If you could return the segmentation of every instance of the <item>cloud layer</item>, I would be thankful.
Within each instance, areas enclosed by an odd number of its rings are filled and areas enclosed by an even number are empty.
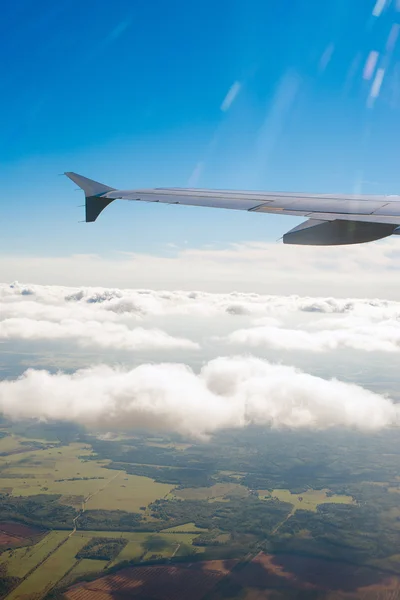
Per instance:
[[[116,320],[120,317],[131,316],[138,319],[147,315],[153,316],[174,315],[210,316],[223,314],[255,316],[282,315],[295,312],[330,314],[349,314],[376,319],[400,318],[400,301],[392,301],[378,298],[326,297],[314,297],[295,295],[276,295],[238,292],[222,293],[209,293],[201,291],[174,291],[143,289],[127,289],[96,287],[88,287],[48,286],[16,283],[0,283],[1,315],[8,317],[48,318],[52,321],[79,315],[84,319],[99,314],[102,320]]]
[[[207,363],[198,374],[183,364],[145,364],[130,370],[118,369],[105,365],[79,370],[72,374],[61,373],[53,374],[43,370],[28,370],[17,380],[0,382],[0,411],[12,418],[30,417],[71,420],[90,426],[110,429],[136,427],[144,427],[156,430],[165,429],[197,437],[202,437],[228,427],[244,427],[250,423],[279,427],[323,429],[334,426],[344,426],[368,431],[399,424],[400,407],[387,398],[357,386],[335,380],[327,380],[304,373],[291,367],[276,365],[256,358],[240,357],[217,358]]]
[[[178,348],[196,350],[205,342],[224,344],[225,350],[230,345],[254,348],[268,348],[293,351],[324,352],[345,348],[373,352],[400,352],[400,302],[376,299],[336,298],[318,298],[295,296],[280,296],[240,293],[214,294],[196,291],[166,291],[27,285],[15,284],[0,284],[0,340],[66,340],[84,347],[112,348],[121,351],[139,349],[155,349],[173,350]],[[182,318],[201,325],[201,340],[174,335],[154,326],[155,319],[168,329],[172,318],[177,323]],[[213,333],[213,325],[223,317],[230,332],[217,338]]]
[[[72,420],[88,426],[110,429],[140,427],[171,430],[187,435],[202,437],[227,427],[244,427],[251,423],[269,426],[323,428],[339,426],[368,430],[399,424],[400,405],[383,396],[358,386],[310,375],[293,367],[274,364],[260,358],[236,355],[247,350],[273,349],[274,362],[282,360],[283,351],[314,354],[343,349],[385,353],[389,357],[400,351],[400,302],[376,299],[286,296],[238,293],[214,294],[197,291],[167,291],[31,285],[14,283],[0,285],[0,341],[35,340],[35,357],[38,344],[70,341],[74,348],[75,366],[82,366],[76,346],[123,351],[142,350],[166,353],[153,364],[142,364],[133,368],[130,353],[125,369],[103,364],[69,372],[51,373],[45,370],[27,369],[20,378],[0,381],[0,411],[13,418],[27,417]],[[190,339],[169,331],[169,327],[185,331],[189,323]],[[218,337],[213,329],[222,323],[225,333]],[[188,366],[195,355],[195,371]],[[232,352],[233,356],[217,357]]]
[[[381,297],[400,300],[398,277],[400,273],[400,240],[395,237],[375,243],[337,247],[303,247],[261,242],[247,242],[232,244],[224,248],[182,249],[167,249],[163,255],[155,255],[135,253],[120,253],[113,256],[82,255],[59,257],[22,256],[2,255],[0,259],[0,281],[10,281],[17,279],[26,281],[34,278],[37,283],[50,282],[54,284],[129,287],[160,289],[197,289],[225,293],[234,289],[242,292],[251,291],[266,294],[271,293],[287,295],[292,293],[313,296],[369,297],[377,293]],[[276,217],[285,232],[298,223],[296,219]],[[247,214],[239,217],[247,220],[264,218],[263,216]]]

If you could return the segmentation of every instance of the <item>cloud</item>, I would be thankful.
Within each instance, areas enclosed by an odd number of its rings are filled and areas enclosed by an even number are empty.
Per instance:
[[[175,349],[179,348],[198,349],[199,345],[191,340],[173,337],[158,329],[145,329],[140,327],[131,329],[122,324],[89,320],[83,322],[71,319],[65,319],[56,324],[54,321],[36,320],[25,318],[12,318],[0,321],[0,339],[5,340],[13,339],[34,340],[73,340],[82,346],[97,346],[101,348],[112,348],[120,350],[147,349]]]
[[[339,315],[350,315],[375,320],[395,319],[400,318],[400,302],[375,298],[355,298],[313,297],[294,295],[287,296],[238,292],[222,293],[211,293],[199,291],[176,291],[141,289],[115,289],[86,287],[48,286],[14,283],[12,284],[0,284],[0,297],[2,304],[0,319],[19,317],[59,321],[64,319],[135,322],[149,316],[181,315],[210,317],[226,314],[234,316],[265,317],[281,317],[293,313]]]
[[[69,340],[83,347],[113,348],[119,350],[145,349],[149,350],[200,349],[198,341],[175,336],[162,329],[178,323],[178,318],[186,317],[201,325],[197,333],[203,342],[209,340],[235,345],[286,350],[305,350],[313,352],[324,352],[344,348],[366,351],[399,352],[400,348],[400,302],[375,299],[335,298],[318,298],[295,296],[278,296],[235,292],[224,294],[214,294],[198,291],[168,291],[96,288],[73,288],[61,286],[14,284],[0,284],[0,340]],[[222,338],[215,336],[214,329],[224,316],[224,329]],[[153,327],[155,318],[158,322],[158,328]],[[242,327],[237,328],[237,319]]]
[[[327,380],[304,373],[292,367],[276,365],[255,357],[238,357],[214,359],[203,366],[198,375],[184,364],[145,364],[130,370],[114,368],[104,365],[79,370],[72,374],[61,373],[51,374],[47,371],[30,369],[16,380],[0,382],[0,410],[9,418],[36,418],[72,420],[91,427],[119,428],[144,427],[156,430],[165,429],[193,436],[201,437],[225,428],[242,427],[252,424],[279,427],[322,429],[337,426],[372,430],[398,424],[400,407],[389,399],[358,386],[334,380]]]
[[[227,293],[232,291],[282,295],[298,294],[303,296],[326,297],[370,297],[378,293],[381,298],[400,300],[400,289],[397,282],[400,271],[400,241],[395,237],[375,243],[340,247],[300,247],[272,243],[250,242],[230,245],[221,249],[183,249],[167,256],[159,256],[147,254],[123,253],[105,257],[90,255],[55,257],[15,256],[3,254],[0,258],[0,281],[11,281],[15,280],[76,286],[91,286],[125,288],[192,290],[200,289],[209,292]],[[293,225],[288,217],[283,223],[283,232]],[[248,215],[244,218],[263,218],[263,216]]]
[[[332,329],[324,329],[317,331],[309,331],[302,329],[292,329],[268,325],[240,329],[233,332],[224,338],[227,343],[232,344],[246,345],[253,348],[262,346],[276,349],[293,350],[302,350],[314,352],[329,351],[344,348],[350,348],[355,350],[373,352],[400,352],[400,321],[387,321],[375,323],[350,319],[346,327],[341,327],[341,321],[331,321]],[[321,322],[316,322],[313,327],[321,327]]]

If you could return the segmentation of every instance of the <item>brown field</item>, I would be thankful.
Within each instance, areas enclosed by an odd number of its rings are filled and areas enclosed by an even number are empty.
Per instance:
[[[0,522],[0,546],[8,546],[6,547],[26,545],[30,543],[36,542],[45,535],[45,532],[37,528],[27,526],[22,524],[6,522]]]
[[[45,533],[40,529],[35,527],[31,527],[23,524],[7,522],[0,522],[0,532],[9,533],[9,534],[24,537],[34,537],[43,533]]]
[[[200,600],[205,597],[215,600],[228,598],[240,600],[266,600],[271,598],[284,600],[289,594],[292,599],[294,593],[315,593],[317,598],[330,600],[400,600],[400,578],[387,575],[378,569],[357,566],[339,562],[293,555],[269,555],[261,552],[248,563],[235,560],[217,561],[208,561],[186,564],[143,566],[124,569],[115,574],[100,578],[95,581],[73,585],[65,594],[66,600],[127,600],[131,598],[150,598],[154,600],[175,600],[187,598],[191,600]]]
[[[283,598],[289,594],[312,591],[316,594],[315,598],[322,598],[332,600],[339,600],[352,599],[356,600],[389,599],[394,600],[400,598],[400,578],[391,576],[378,569],[341,562],[295,555],[269,555],[261,552],[247,564],[243,563],[239,564],[224,581],[219,591],[211,596],[213,600],[220,600],[227,597],[245,600],[265,600],[274,592],[273,598]]]
[[[26,540],[26,539],[22,537],[0,532],[0,547],[5,547],[20,546],[24,544]]]
[[[117,598],[123,600],[138,597],[152,598],[152,600],[175,600],[189,598],[193,600],[200,600],[207,593],[224,577],[228,574],[237,562],[236,560],[219,561],[215,560],[169,566],[159,565],[144,567],[135,567],[122,570],[116,574],[103,577],[91,582],[74,585],[64,594],[68,600],[110,600]]]

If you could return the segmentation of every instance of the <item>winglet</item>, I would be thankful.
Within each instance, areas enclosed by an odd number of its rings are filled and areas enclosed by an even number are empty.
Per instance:
[[[112,199],[101,197],[110,191],[114,191],[115,189],[80,175],[73,172],[65,172],[65,175],[80,187],[84,191],[85,195],[86,218],[86,222],[94,222],[102,211],[114,200]]]

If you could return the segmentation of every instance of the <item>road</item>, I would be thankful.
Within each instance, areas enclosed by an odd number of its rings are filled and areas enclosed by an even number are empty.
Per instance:
[[[84,499],[82,503],[82,507],[77,516],[73,518],[73,528],[68,537],[68,538],[75,534],[77,530],[77,522],[78,520],[86,510],[86,505],[89,501],[92,498],[100,492],[107,488],[109,484],[117,478],[121,473],[119,470],[114,476],[107,480],[107,481],[103,486],[99,488],[94,492],[90,494]]]

